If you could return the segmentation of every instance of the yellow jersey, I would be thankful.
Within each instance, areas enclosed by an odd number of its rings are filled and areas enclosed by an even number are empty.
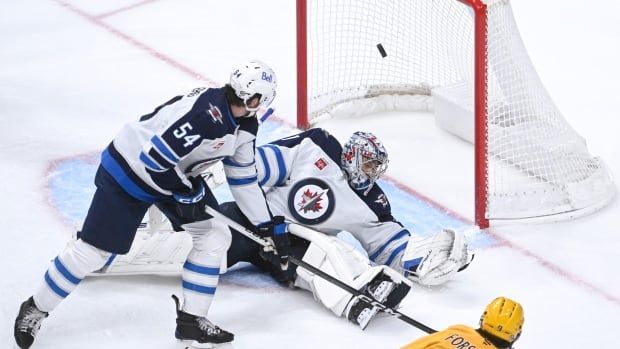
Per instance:
[[[493,344],[481,335],[474,329],[468,326],[462,325],[453,325],[442,331],[431,334],[414,341],[401,348],[402,349],[498,349]]]

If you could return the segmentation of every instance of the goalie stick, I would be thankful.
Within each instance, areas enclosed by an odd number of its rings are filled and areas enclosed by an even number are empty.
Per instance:
[[[435,333],[437,331],[417,321],[398,311],[383,304],[354,288],[323,271],[307,263],[292,256],[287,257],[290,262],[311,272],[319,276],[325,280],[380,309],[380,310],[401,320],[427,333]],[[218,220],[232,228],[264,247],[273,250],[272,244],[267,240],[251,231],[245,227],[224,215],[209,206],[206,206],[206,212]]]

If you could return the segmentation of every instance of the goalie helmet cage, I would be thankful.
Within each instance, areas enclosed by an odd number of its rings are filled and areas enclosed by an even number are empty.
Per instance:
[[[297,22],[298,126],[304,129],[323,118],[393,109],[434,111],[438,125],[475,143],[475,221],[482,228],[488,227],[489,220],[550,219],[570,218],[586,214],[602,207],[610,201],[615,191],[611,175],[601,160],[589,154],[584,139],[573,130],[563,117],[547,93],[530,61],[517,29],[509,0],[297,0]]]

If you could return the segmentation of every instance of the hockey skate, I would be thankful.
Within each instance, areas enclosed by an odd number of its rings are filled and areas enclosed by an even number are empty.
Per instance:
[[[345,313],[348,320],[360,326],[363,331],[379,311],[379,308],[357,297],[353,297],[347,306]],[[367,295],[379,302],[383,303],[394,289],[395,285],[388,277],[382,274],[380,274],[368,284],[363,292]]]
[[[175,336],[178,340],[185,341],[193,341],[190,348],[215,348],[219,344],[232,342],[234,338],[233,334],[224,330],[213,324],[206,318],[193,315],[185,312],[181,310],[178,297],[172,295],[176,305],[176,312],[177,312]]]
[[[19,348],[25,349],[29,348],[32,344],[36,335],[40,328],[42,322],[49,314],[40,310],[39,310],[34,302],[33,297],[30,297],[21,304],[14,326],[14,334],[15,340]]]

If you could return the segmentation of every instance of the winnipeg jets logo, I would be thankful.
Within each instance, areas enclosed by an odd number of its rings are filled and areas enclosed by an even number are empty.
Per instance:
[[[214,123],[216,122],[222,124],[223,124],[222,117],[222,115],[218,107],[213,105],[210,102],[209,105],[209,110],[207,111],[211,117]]]
[[[388,201],[386,196],[384,195],[386,194],[380,194],[374,202],[380,204],[381,206],[385,208],[388,204]]]
[[[303,211],[305,214],[309,211],[318,212],[323,208],[321,205],[323,195],[327,193],[328,189],[321,192],[312,192],[309,188],[301,195],[302,201],[298,204],[299,208],[299,211]]]
[[[331,189],[326,182],[316,178],[309,178],[299,181],[294,185],[289,193],[288,202],[288,207],[291,214],[299,223],[311,225],[321,223],[328,219],[334,211],[335,203],[335,199]]]

